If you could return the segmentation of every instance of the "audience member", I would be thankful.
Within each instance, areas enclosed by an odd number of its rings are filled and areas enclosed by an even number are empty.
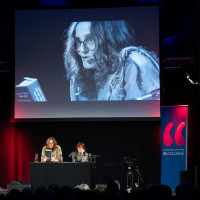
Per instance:
[[[200,186],[196,187],[194,187],[192,191],[192,200],[200,200]]]
[[[192,195],[192,190],[193,188],[191,184],[187,182],[185,182],[180,184],[175,188],[176,196],[177,198],[183,200],[190,200]]]
[[[78,188],[83,191],[84,190],[85,191],[90,190],[90,187],[86,184],[83,183],[83,184],[78,185],[74,188]]]
[[[194,187],[189,183],[184,183],[177,185],[175,190],[176,194],[172,196],[172,191],[170,187],[166,185],[149,184],[144,188],[139,189],[141,190],[132,189],[131,194],[125,189],[120,188],[120,181],[109,181],[106,185],[105,190],[91,189],[88,184],[83,183],[72,188],[69,186],[60,187],[56,184],[52,184],[46,189],[42,187],[39,187],[34,190],[33,188],[25,188],[21,191],[13,189],[6,195],[0,193],[0,200],[200,200],[200,187]]]

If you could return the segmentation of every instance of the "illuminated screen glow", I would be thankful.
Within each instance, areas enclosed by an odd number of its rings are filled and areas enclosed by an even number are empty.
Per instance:
[[[50,9],[28,10],[15,10],[15,87],[14,120],[33,119],[76,119],[129,118],[133,119],[138,118],[160,118],[160,93],[159,58],[159,6],[138,6],[136,7],[100,8],[78,9]]]

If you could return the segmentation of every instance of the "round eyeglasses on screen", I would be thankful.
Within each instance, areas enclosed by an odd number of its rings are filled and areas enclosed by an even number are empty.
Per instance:
[[[91,51],[95,49],[96,45],[94,38],[90,37],[91,38],[87,38],[83,41],[82,41],[78,38],[75,38],[74,43],[74,50],[78,52],[80,51],[81,45],[83,43],[84,48],[88,51]]]

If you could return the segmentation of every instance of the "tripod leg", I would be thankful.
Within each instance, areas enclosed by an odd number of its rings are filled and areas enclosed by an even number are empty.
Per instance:
[[[127,172],[127,191],[130,192],[133,188],[133,175],[132,171],[128,171],[130,172]]]

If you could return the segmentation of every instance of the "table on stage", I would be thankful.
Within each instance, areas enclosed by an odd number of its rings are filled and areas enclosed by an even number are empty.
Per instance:
[[[95,162],[79,162],[73,163],[73,162],[51,163],[52,162],[40,163],[31,162],[29,163],[30,177],[30,182],[31,186],[35,189],[38,187],[43,187],[47,188],[52,184],[56,184],[60,187],[67,186],[74,188],[74,187],[83,183],[87,184],[92,189],[94,188],[95,184]]]

